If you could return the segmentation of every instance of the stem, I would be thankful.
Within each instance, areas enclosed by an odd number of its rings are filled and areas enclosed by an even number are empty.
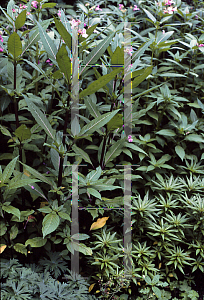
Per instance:
[[[39,59],[38,52],[38,43],[37,41],[36,48],[36,64],[38,64],[38,57]],[[38,80],[35,84],[35,95],[39,94],[38,93]],[[38,72],[36,69],[36,80],[38,77]],[[39,23],[39,13],[38,11],[37,20]]]
[[[185,82],[184,89],[183,87],[182,97],[184,94],[185,90],[188,78],[191,67],[192,63],[192,59],[191,58],[190,63],[187,75]]]

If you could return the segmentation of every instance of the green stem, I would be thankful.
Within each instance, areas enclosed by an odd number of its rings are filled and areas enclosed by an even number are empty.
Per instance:
[[[192,60],[191,58],[190,63],[187,75],[185,82],[185,84],[183,89],[182,96],[184,95],[185,90],[188,78],[190,70],[191,70]]]

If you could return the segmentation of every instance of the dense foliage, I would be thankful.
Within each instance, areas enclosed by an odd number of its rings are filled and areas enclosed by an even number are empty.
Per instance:
[[[64,4],[49,3],[44,0],[30,1],[20,4],[10,0],[5,10],[1,6],[0,45],[0,119],[1,141],[0,192],[1,274],[2,279],[1,296],[5,299],[76,299],[202,299],[204,276],[204,114],[203,92],[204,16],[203,2],[193,0],[191,4],[178,0],[125,2],[118,1],[78,2],[75,9]],[[127,182],[131,183],[131,243],[124,247],[123,234]],[[68,283],[65,275],[71,268],[71,256],[79,251],[80,274],[71,274]],[[72,232],[74,201],[78,192],[79,234]],[[131,21],[131,41],[124,37],[124,26]],[[131,105],[132,112],[128,116],[124,114]],[[131,75],[132,85],[124,78]],[[127,93],[127,85],[131,90],[131,100]],[[130,274],[124,275],[124,265]],[[127,269],[129,260],[132,268]]]

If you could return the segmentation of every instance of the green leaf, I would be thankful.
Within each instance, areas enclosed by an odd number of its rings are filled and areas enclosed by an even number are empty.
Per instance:
[[[124,46],[120,48],[118,45],[114,52],[111,58],[111,65],[124,65]]]
[[[85,240],[89,238],[90,238],[90,236],[86,234],[84,234],[78,233],[80,234],[75,234],[71,236],[72,239],[79,240]]]
[[[72,147],[73,151],[79,156],[83,158],[85,161],[89,163],[93,166],[92,162],[89,156],[85,151],[78,147],[74,144]]]
[[[11,161],[6,167],[4,170],[2,177],[2,183],[4,183],[8,182],[8,181],[14,170],[16,164],[17,158],[18,160],[19,155]]]
[[[176,134],[173,130],[169,129],[163,129],[159,131],[155,134],[157,134],[167,136],[175,136]]]
[[[112,131],[116,129],[121,127],[123,124],[123,115],[121,114],[116,114],[107,124],[107,129],[108,131]]]
[[[50,207],[46,206],[38,209],[37,210],[43,213],[51,213],[52,211],[52,209]]]
[[[20,162],[30,174],[31,174],[35,177],[51,186],[54,190],[54,188],[51,181],[50,181],[43,175],[31,167],[27,165],[22,163],[23,162]]]
[[[42,226],[43,240],[45,236],[51,233],[56,230],[59,225],[60,220],[58,215],[54,212],[51,213],[45,216],[42,223],[43,227]]]
[[[101,191],[105,190],[109,190],[122,189],[122,187],[118,186],[109,185],[103,184],[99,184],[95,183],[97,184],[92,184],[88,187],[92,187],[96,189]]]
[[[126,137],[122,139],[117,141],[114,145],[112,145],[106,154],[105,158],[104,167],[108,162],[112,161],[115,157],[119,156],[122,151],[122,148],[123,146],[126,141]]]
[[[161,292],[159,288],[154,286],[152,286],[152,289],[155,294],[157,297],[157,298],[161,298]]]
[[[3,134],[7,136],[12,137],[11,132],[10,134],[9,130],[7,130],[4,126],[0,125],[0,129],[2,133]]]
[[[26,185],[36,183],[34,182],[39,182],[39,180],[37,179],[33,179],[27,178],[29,179],[22,179],[15,182],[10,183],[7,188],[10,189],[15,189],[26,186]]]
[[[156,18],[147,10],[143,8],[144,12],[146,13],[150,20],[151,19],[153,22],[154,23],[156,23]]]
[[[91,65],[95,64],[98,60],[103,54],[106,50],[110,43],[112,39],[115,34],[115,32],[114,32],[110,34],[105,41],[103,40],[93,49],[85,59],[83,62],[83,65],[85,65],[83,69],[80,73],[79,75],[83,74],[82,73],[86,68],[88,64],[92,64]]]
[[[46,117],[38,107],[28,98],[24,95],[25,100],[28,106],[28,108],[31,113],[35,119],[38,124],[43,128],[48,135],[49,136],[54,140],[55,138],[55,133],[49,122]]]
[[[15,27],[16,29],[20,29],[25,23],[26,19],[26,10],[23,10],[18,16],[15,22]]]
[[[21,55],[22,51],[22,45],[19,35],[15,32],[13,32],[10,36],[7,43],[8,51],[12,56],[13,54],[13,58],[16,62],[17,57],[19,57]]]
[[[25,242],[25,246],[28,246],[29,245],[34,248],[37,247],[35,248],[41,247],[45,245],[47,241],[48,240],[41,237],[34,237],[36,238],[29,239]]]
[[[87,188],[87,192],[97,198],[101,199],[101,194],[96,190],[92,188]]]
[[[118,67],[110,73],[106,75],[102,76],[97,80],[91,83],[87,88],[88,89],[83,90],[79,95],[79,99],[83,98],[84,97],[92,94],[99,90],[99,89],[103,87],[113,79],[116,75],[117,74],[121,72],[122,69],[123,71],[123,67]]]
[[[132,83],[132,89],[135,88],[142,82],[151,74],[153,66],[149,66],[151,67],[148,67],[145,69],[143,74],[135,78]]]
[[[185,140],[199,143],[204,143],[204,138],[200,135],[194,134],[190,134],[186,136],[185,139]]]
[[[115,114],[120,110],[118,109],[111,112],[109,112],[98,117],[93,120],[83,127],[81,131],[79,132],[78,136],[81,136],[85,134],[90,134],[97,130],[98,129],[103,126],[110,121]]]
[[[134,144],[129,142],[127,142],[123,145],[137,151],[138,152],[145,154],[147,156],[149,155],[143,150]]]
[[[26,246],[20,243],[16,243],[14,246],[14,250],[18,252],[26,255],[27,257],[27,251]]]
[[[15,239],[18,233],[18,228],[16,224],[12,226],[10,232],[10,240],[11,240]]]
[[[42,4],[42,9],[47,8],[52,8],[56,6],[58,4],[54,3],[46,3]]]
[[[158,74],[159,76],[164,77],[188,77],[184,75],[183,74],[173,73],[161,73],[163,74]]]
[[[64,26],[61,21],[59,21],[54,15],[53,18],[54,16],[55,25],[58,31],[61,36],[61,37],[65,42],[69,49],[71,50],[71,46],[72,44],[71,40],[71,36]]]
[[[181,158],[182,162],[185,156],[185,152],[184,149],[180,146],[179,145],[175,147],[175,151],[177,154],[177,155]]]
[[[30,138],[31,136],[31,132],[29,128],[26,128],[28,127],[24,124],[23,124],[15,130],[14,134],[18,137],[21,142],[25,140]]]
[[[69,214],[62,212],[59,211],[58,214],[60,218],[67,220],[71,222],[71,218],[70,218]]]
[[[86,98],[85,97],[84,102],[90,113],[94,118],[96,118],[100,116],[101,116],[101,114],[98,109],[95,103],[89,98],[88,99]]]
[[[8,213],[12,214],[18,217],[20,221],[20,210],[19,209],[14,207],[10,205],[6,206],[5,204],[4,206],[3,204],[2,209]]]
[[[44,48],[48,55],[51,60],[55,63],[56,63],[56,59],[57,49],[53,41],[52,40],[43,28],[38,21],[36,21],[38,26],[41,40],[43,44]]]
[[[71,72],[71,62],[66,49],[66,45],[64,44],[63,43],[56,56],[56,58],[57,62],[60,69],[62,73],[64,73],[66,79],[68,83],[70,82]]]

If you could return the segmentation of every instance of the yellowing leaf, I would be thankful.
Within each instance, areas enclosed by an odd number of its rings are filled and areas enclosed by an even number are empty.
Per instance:
[[[175,276],[171,273],[167,275],[170,277],[174,277]]]
[[[139,282],[136,283],[140,286],[142,284]]]
[[[94,293],[100,293],[100,291],[98,290]]]
[[[154,245],[159,243],[157,242],[156,240],[153,244]]]
[[[95,284],[94,282],[89,288],[89,291],[90,293],[93,288]]]
[[[91,225],[90,230],[95,230],[101,228],[105,225],[107,220],[109,217],[104,217],[102,218],[98,218],[96,222],[95,222]]]
[[[25,168],[24,173],[25,175],[29,177],[30,175],[30,174]]]
[[[159,263],[159,270],[161,268],[162,264],[163,263]]]
[[[4,251],[7,246],[8,245],[2,245],[0,248],[0,254]]]

